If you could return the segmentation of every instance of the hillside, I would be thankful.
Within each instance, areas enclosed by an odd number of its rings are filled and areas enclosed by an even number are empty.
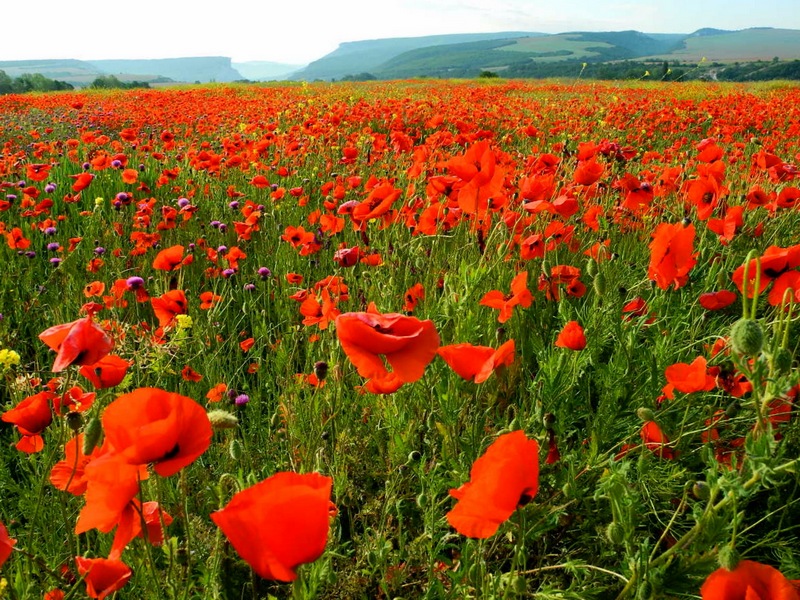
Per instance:
[[[455,34],[417,37],[378,39],[343,43],[333,52],[311,63],[303,69],[291,76],[293,80],[335,79],[348,75],[376,71],[385,63],[406,52],[422,48],[431,48],[484,41],[510,39],[528,36],[537,36],[546,34],[524,32],[504,32],[500,33],[472,34]]]
[[[579,73],[582,63],[592,64],[634,60],[699,63],[704,57],[709,62],[728,63],[738,61],[772,60],[776,56],[783,60],[800,59],[800,30],[757,28],[735,31],[705,28],[690,34],[649,34],[636,31],[606,32],[570,32],[558,34],[523,34],[510,32],[502,34],[485,34],[476,39],[466,39],[462,36],[436,36],[432,38],[398,38],[347,43],[295,74],[292,79],[334,79],[352,76],[359,78],[397,79],[416,77],[473,77],[486,70],[518,77],[556,76]]]
[[[296,72],[304,67],[304,65],[296,65],[266,61],[250,61],[246,62],[233,62],[232,67],[246,79],[254,81],[282,80],[287,79]]]
[[[184,58],[152,59],[146,60],[99,60],[87,61],[93,66],[105,73],[113,75],[132,73],[148,73],[167,78],[179,82],[229,82],[243,79],[243,75],[233,68],[229,57],[188,57]]]

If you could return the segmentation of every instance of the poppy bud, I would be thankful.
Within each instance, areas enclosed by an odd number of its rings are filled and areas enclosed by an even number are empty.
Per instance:
[[[602,297],[606,291],[606,279],[602,272],[598,272],[594,277],[593,282],[593,287],[597,295]]]
[[[552,430],[554,424],[556,419],[554,413],[546,412],[543,417],[543,422],[544,428],[548,431]]]
[[[551,273],[551,267],[549,262],[545,260],[543,260],[541,266],[541,270],[543,275],[547,278],[549,278]]]
[[[647,422],[654,421],[655,419],[653,411],[649,408],[641,407],[636,410],[637,417],[639,417],[643,422]]]
[[[85,428],[82,452],[88,457],[101,440],[103,434],[101,421],[96,417],[92,417],[88,422]]]
[[[230,443],[229,448],[229,453],[232,459],[236,461],[240,461],[243,456],[243,447],[241,441],[237,439],[233,439]]]
[[[726,544],[720,548],[717,559],[720,566],[726,570],[731,571],[735,569],[740,560],[739,552],[737,552],[732,544]]]
[[[213,410],[207,413],[212,427],[215,431],[235,428],[238,424],[238,418],[234,415],[224,410]]]
[[[653,596],[653,585],[650,581],[644,580],[639,586],[637,590],[636,599],[639,600],[650,600]]]
[[[66,414],[66,421],[69,428],[74,432],[78,432],[83,424],[83,420],[81,414],[75,411],[72,411]]]
[[[710,488],[706,482],[702,481],[696,481],[692,487],[692,493],[697,499],[702,500],[708,500],[710,496]]]
[[[763,346],[764,338],[764,333],[760,324],[753,319],[741,318],[732,326],[730,336],[732,348],[737,354],[743,354],[749,356],[755,356],[759,354]]]
[[[793,355],[788,349],[780,347],[771,358],[772,365],[776,375],[785,375],[789,373],[791,369],[793,361]]]
[[[624,542],[625,534],[623,526],[616,521],[612,521],[606,528],[606,537],[612,544],[616,545],[620,545]]]
[[[589,277],[595,277],[598,273],[597,262],[592,258],[588,258],[586,265],[586,272]]]
[[[729,418],[735,417],[738,413],[741,407],[738,400],[733,400],[728,406],[725,411],[725,415]]]
[[[325,380],[328,370],[328,364],[323,361],[317,361],[314,365],[314,373],[319,381]]]

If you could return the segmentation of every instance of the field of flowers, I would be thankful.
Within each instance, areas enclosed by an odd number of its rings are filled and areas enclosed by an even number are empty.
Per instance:
[[[0,599],[105,598],[610,598],[799,599],[800,565],[800,424],[797,418],[800,260],[800,88],[785,86],[416,81],[400,83],[240,86],[0,97],[0,455]]]

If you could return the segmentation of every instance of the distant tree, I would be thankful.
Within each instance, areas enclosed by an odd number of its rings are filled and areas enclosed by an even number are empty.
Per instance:
[[[5,73],[5,71],[0,70],[0,95],[9,94],[13,92],[13,82],[12,78]]]
[[[495,78],[499,78],[500,76],[495,72],[487,70],[483,70],[479,73],[478,77],[484,79]]]

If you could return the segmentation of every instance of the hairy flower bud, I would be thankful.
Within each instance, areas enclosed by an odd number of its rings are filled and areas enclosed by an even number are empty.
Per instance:
[[[760,324],[753,319],[741,318],[732,326],[730,336],[733,351],[739,354],[743,354],[749,356],[755,356],[759,354],[763,346],[764,340],[764,333]]]

